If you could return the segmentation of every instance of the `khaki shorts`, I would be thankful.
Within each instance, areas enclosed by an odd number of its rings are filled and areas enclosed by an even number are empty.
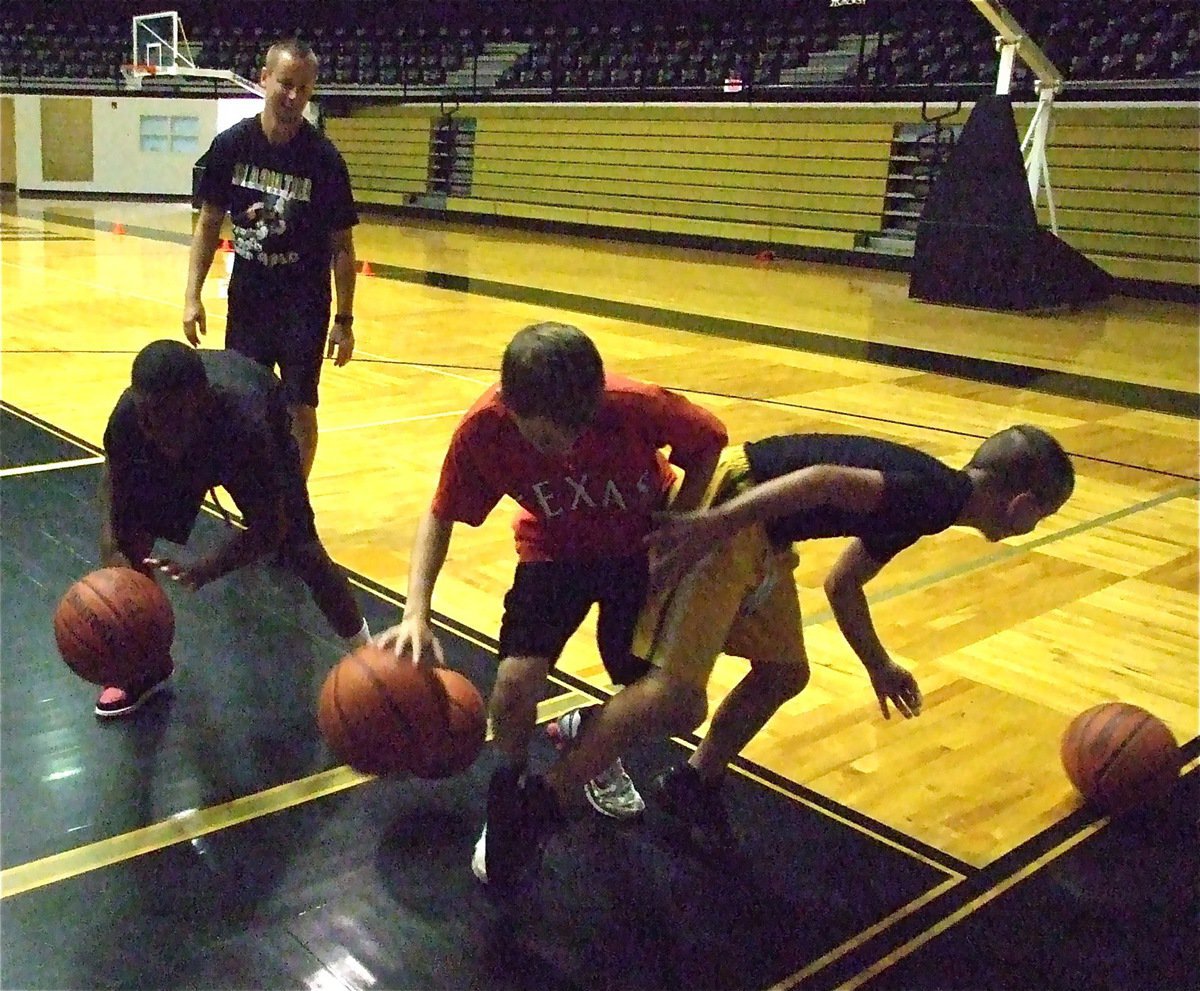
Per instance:
[[[641,612],[634,640],[634,653],[681,680],[704,689],[720,653],[743,657],[755,663],[806,666],[798,593],[793,574],[799,559],[791,547],[781,551],[773,546],[763,527],[757,524],[741,530],[697,565],[673,591],[650,599]],[[723,451],[703,504],[705,508],[724,502],[754,486],[743,446],[735,446]]]

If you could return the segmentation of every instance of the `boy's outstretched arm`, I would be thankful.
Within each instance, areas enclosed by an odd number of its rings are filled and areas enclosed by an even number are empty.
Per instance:
[[[430,510],[421,518],[413,544],[405,608],[401,622],[377,635],[373,641],[382,647],[393,649],[397,655],[410,651],[415,664],[441,664],[445,661],[440,643],[433,634],[430,620],[432,595],[436,581],[448,553],[454,522],[441,519]]]
[[[861,540],[855,539],[838,559],[824,583],[824,587],[840,630],[867,670],[884,718],[890,718],[889,701],[906,719],[920,714],[922,705],[921,692],[913,675],[891,659],[876,633],[864,589],[865,584],[879,573],[883,566],[869,556]]]
[[[111,468],[107,460],[103,466],[98,492],[101,511],[100,542],[100,563],[102,567],[127,567],[150,575],[151,569],[141,560],[135,558],[125,545],[118,525],[114,498]],[[154,541],[147,536],[143,542],[149,545]]]
[[[692,567],[717,546],[745,527],[828,505],[836,505],[856,512],[869,512],[878,506],[883,494],[884,483],[882,473],[872,470],[830,465],[817,465],[798,470],[755,486],[737,497],[709,510],[665,516],[645,541],[652,552],[652,589],[659,591],[674,587]]]
[[[149,557],[144,562],[189,590],[195,591],[212,582],[244,567],[279,549],[287,530],[284,500],[281,493],[276,492],[266,501],[245,512],[245,527],[236,529],[223,543],[188,564],[173,557]]]

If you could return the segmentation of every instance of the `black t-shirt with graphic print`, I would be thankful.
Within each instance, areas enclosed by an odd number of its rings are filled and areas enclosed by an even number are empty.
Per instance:
[[[203,349],[200,354],[214,398],[214,407],[198,437],[177,462],[170,461],[155,447],[141,427],[131,390],[124,391],[109,418],[103,441],[112,489],[113,508],[117,520],[184,544],[206,492],[219,484],[229,492],[248,527],[273,525],[277,497],[282,496],[289,525],[288,540],[315,540],[315,525],[281,382],[273,373],[236,351]]]
[[[832,536],[860,537],[871,559],[883,565],[922,536],[938,533],[954,524],[971,493],[972,483],[965,471],[953,469],[931,456],[911,447],[867,436],[824,434],[795,434],[777,436],[746,444],[746,454],[754,480],[759,483],[814,465],[837,465],[882,471],[886,487],[880,505],[870,513],[856,513],[840,507],[824,507],[772,520],[765,528],[774,542],[782,546],[795,541]]]
[[[197,199],[227,209],[231,218],[236,259],[229,284],[230,321],[244,315],[250,319],[264,304],[277,310],[290,304],[299,312],[319,307],[326,322],[331,295],[331,233],[351,227],[358,222],[348,172],[344,160],[331,141],[305,120],[296,135],[284,145],[271,145],[257,116],[239,122],[217,135],[201,161],[204,167]]]

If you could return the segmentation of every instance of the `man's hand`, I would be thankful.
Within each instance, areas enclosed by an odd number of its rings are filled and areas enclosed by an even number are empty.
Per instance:
[[[399,658],[406,655],[411,657],[413,663],[422,667],[444,666],[444,656],[442,647],[428,623],[415,620],[403,619],[401,623],[377,634],[373,639],[373,643],[380,648],[391,651]]]
[[[343,366],[349,362],[353,355],[355,340],[353,332],[350,327],[335,322],[329,331],[326,357],[334,360],[335,366]]]
[[[184,335],[191,345],[198,347],[200,343],[199,337],[206,334],[206,315],[202,300],[189,300],[185,302],[183,317],[183,327]]]
[[[881,711],[885,719],[890,719],[888,704],[889,700],[906,719],[921,715],[923,701],[921,692],[914,676],[906,669],[890,661],[887,665],[869,672],[870,679],[878,699]]]
[[[148,568],[155,570],[164,574],[172,580],[190,591],[196,591],[212,580],[212,577],[202,565],[193,565],[189,566],[169,558],[158,558],[148,557],[143,560],[143,564]]]

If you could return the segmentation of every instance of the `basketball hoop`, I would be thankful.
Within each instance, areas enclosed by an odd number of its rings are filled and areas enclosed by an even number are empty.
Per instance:
[[[148,76],[153,76],[157,74],[157,66],[149,64],[122,64],[121,70],[127,89],[141,90],[144,79]]]

